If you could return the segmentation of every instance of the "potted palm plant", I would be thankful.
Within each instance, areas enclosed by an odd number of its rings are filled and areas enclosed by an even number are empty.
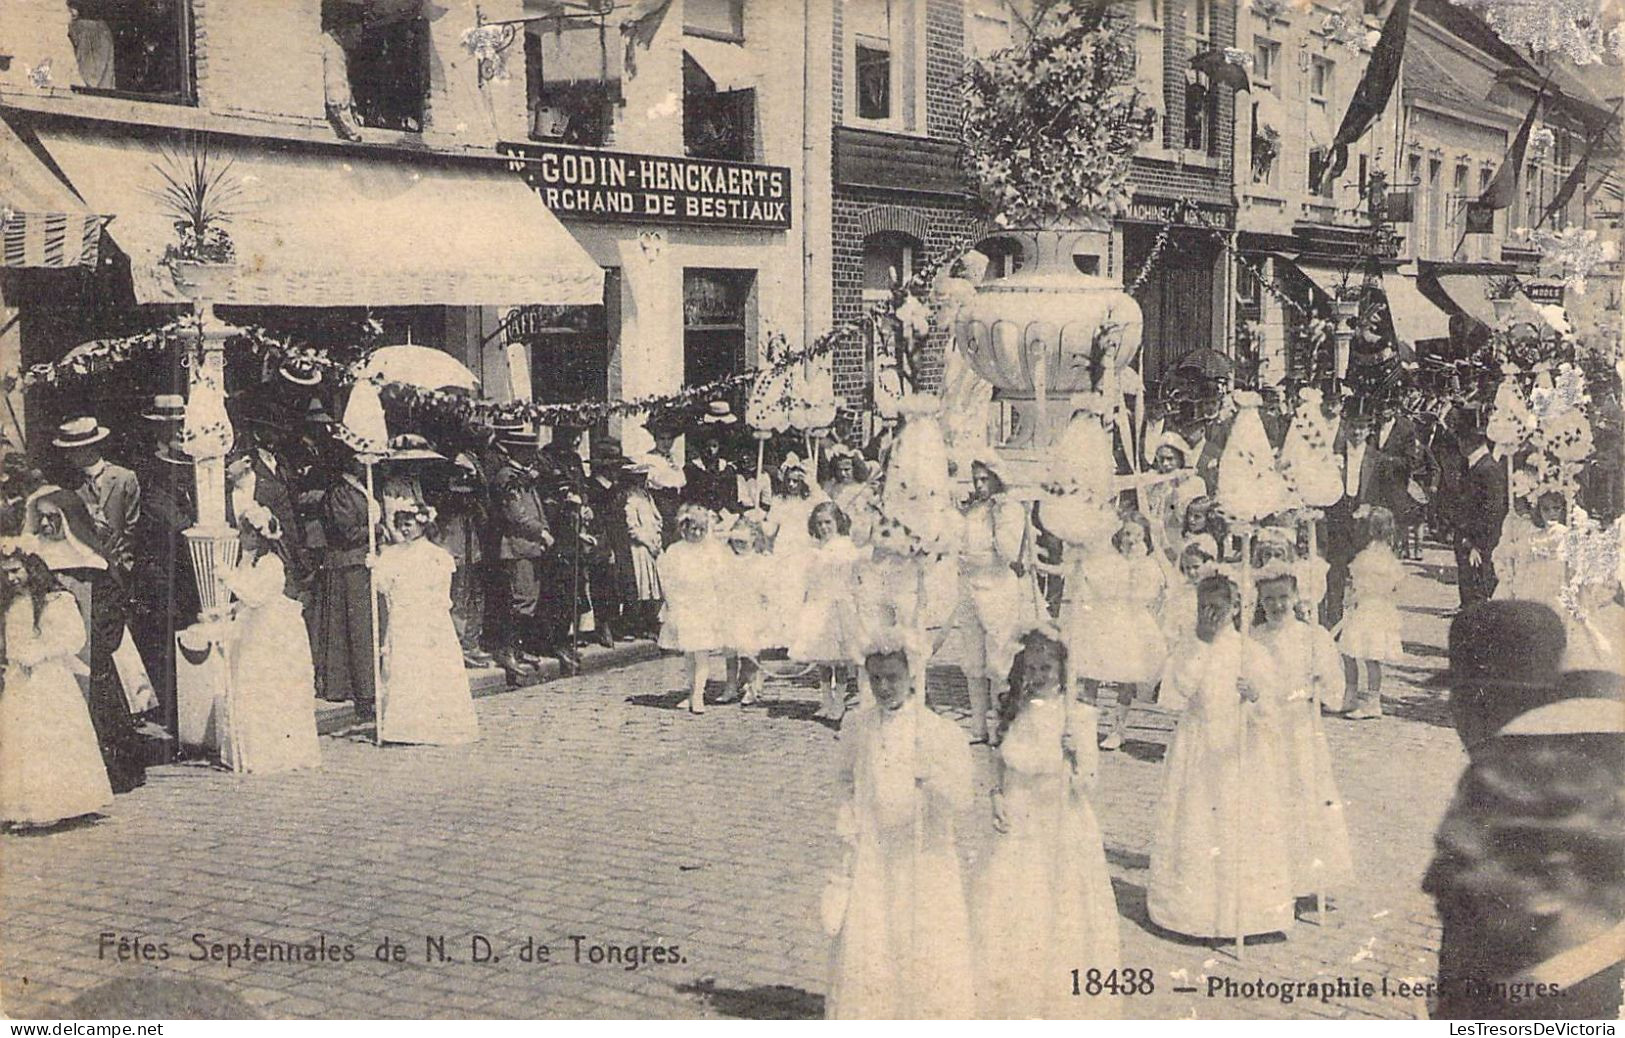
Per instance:
[[[228,229],[242,199],[242,184],[233,170],[234,161],[211,151],[205,138],[192,139],[184,150],[167,152],[153,165],[163,185],[153,193],[173,220],[175,238],[166,246],[161,262],[169,268],[178,290],[191,300],[217,299],[228,288],[235,271],[235,247]]]

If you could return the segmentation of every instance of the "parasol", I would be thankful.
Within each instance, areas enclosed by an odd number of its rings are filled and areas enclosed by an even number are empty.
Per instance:
[[[357,373],[358,379],[379,379],[383,381],[401,383],[424,389],[453,388],[471,390],[478,386],[479,380],[463,363],[449,353],[430,347],[412,344],[383,346],[370,354]]]

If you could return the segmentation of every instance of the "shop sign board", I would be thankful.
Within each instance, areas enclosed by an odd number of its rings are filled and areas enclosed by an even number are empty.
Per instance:
[[[1131,203],[1126,217],[1131,220],[1163,224],[1203,227],[1228,230],[1235,226],[1235,210],[1229,207],[1186,200],[1168,200],[1145,196],[1136,196]]]
[[[779,230],[791,227],[791,171],[785,167],[531,144],[504,144],[501,149],[509,158],[510,166],[526,180],[552,212],[561,219],[691,225]]]

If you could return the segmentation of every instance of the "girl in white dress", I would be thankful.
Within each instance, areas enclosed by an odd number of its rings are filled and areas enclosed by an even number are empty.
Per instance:
[[[1343,715],[1356,721],[1381,717],[1382,664],[1403,662],[1402,625],[1396,599],[1406,571],[1392,549],[1395,525],[1392,512],[1379,506],[1370,506],[1366,525],[1368,542],[1349,565],[1348,603],[1337,631],[1337,642],[1342,655],[1352,662],[1353,683],[1345,689],[1350,708]]]
[[[1324,731],[1320,704],[1329,695],[1340,694],[1342,675],[1341,659],[1328,631],[1296,616],[1297,577],[1284,565],[1259,573],[1256,586],[1265,619],[1253,628],[1253,636],[1270,656],[1285,693],[1282,721],[1288,803],[1293,892],[1298,897],[1319,896],[1330,890],[1345,890],[1353,877],[1352,859],[1343,806],[1332,772],[1330,749]]]
[[[1196,588],[1202,576],[1216,562],[1217,546],[1210,536],[1200,535],[1184,546],[1180,553],[1178,572],[1169,576],[1159,617],[1159,626],[1163,633],[1165,644],[1169,649],[1194,636],[1197,607]]]
[[[76,655],[86,641],[85,626],[73,595],[61,589],[44,560],[13,545],[0,552],[0,600],[3,604],[3,672],[0,676],[0,820],[19,828],[44,826],[100,811],[113,802],[113,795],[90,715],[74,673],[84,667]]]
[[[1002,460],[990,453],[971,462],[972,496],[963,508],[963,532],[959,557],[960,594],[953,624],[967,639],[962,665],[967,681],[971,713],[972,743],[988,743],[988,714],[993,702],[993,681],[1004,679],[1016,650],[1016,637],[1022,627],[1023,581],[1017,573],[1026,536],[1027,521],[1023,505],[1006,497],[1007,486],[999,471]]]
[[[1117,910],[1098,824],[1089,797],[1095,785],[1098,753],[1094,743],[1097,709],[1070,701],[1065,648],[1058,639],[1037,631],[1025,635],[1010,676],[1010,691],[1004,701],[992,804],[996,840],[988,863],[977,881],[974,901],[978,959],[982,967],[978,986],[979,1016],[995,1019],[1115,1018],[1119,1009],[1114,998],[1104,992],[1094,997],[1073,996],[1071,970],[1079,970],[1081,988],[1093,970],[1098,981],[1118,967],[1120,956]]]
[[[1100,685],[1112,684],[1118,687],[1109,733],[1099,748],[1113,751],[1122,745],[1130,708],[1137,695],[1146,698],[1161,674],[1168,649],[1158,619],[1166,587],[1165,570],[1152,552],[1148,520],[1136,513],[1126,517],[1112,538],[1113,551],[1087,557],[1085,564],[1074,571],[1081,584],[1066,632],[1076,674],[1083,679],[1088,700],[1098,703]]]
[[[228,654],[232,683],[230,691],[232,738],[225,739],[222,754],[225,764],[244,771],[266,773],[320,766],[320,754],[315,717],[315,678],[308,632],[300,603],[286,596],[285,564],[280,550],[283,533],[275,516],[263,505],[249,503],[240,513],[239,534],[243,550],[239,562],[226,577],[226,584],[237,601],[232,622]]]
[[[450,612],[450,587],[455,559],[426,536],[434,514],[432,508],[407,503],[390,516],[397,542],[383,548],[374,563],[375,580],[387,606],[378,722],[381,741],[449,745],[460,745],[476,741],[479,733],[467,675]]]
[[[849,716],[840,733],[842,802],[837,817],[837,832],[846,844],[845,869],[824,897],[824,923],[835,939],[826,1016],[833,1019],[966,1019],[974,1009],[970,931],[954,821],[973,801],[971,755],[958,725],[930,711],[916,694],[910,668],[923,665],[925,653],[919,648],[905,652],[900,638],[865,655],[865,666],[876,703]]]
[[[712,515],[704,508],[688,503],[680,508],[677,518],[678,540],[665,550],[658,561],[658,573],[665,598],[661,616],[662,624],[658,642],[660,648],[684,653],[687,666],[690,714],[702,714],[705,710],[703,698],[711,654],[727,650],[727,614],[722,593],[726,583],[722,575],[729,569],[727,546],[711,536]]]
[[[722,702],[740,701],[742,706],[755,705],[763,692],[765,675],[757,657],[763,650],[784,645],[786,639],[783,634],[784,618],[776,607],[772,590],[777,575],[768,537],[758,522],[741,517],[729,531],[726,540],[731,550],[721,581],[729,590],[724,622],[726,636],[723,640],[728,653],[728,684]]]
[[[846,515],[831,501],[822,501],[810,512],[807,531],[814,548],[806,558],[803,599],[790,631],[789,650],[791,659],[828,666],[828,676],[823,686],[821,706],[814,717],[840,721],[845,712],[845,689],[852,649],[844,641],[852,608],[853,568],[861,552],[851,542]]]
[[[1238,592],[1226,576],[1210,575],[1199,584],[1195,635],[1172,650],[1162,686],[1165,705],[1184,708],[1166,760],[1147,890],[1147,909],[1152,922],[1167,930],[1192,937],[1222,938],[1287,930],[1294,918],[1285,770],[1282,756],[1279,712],[1283,696],[1268,654],[1256,643],[1242,638],[1234,624]]]

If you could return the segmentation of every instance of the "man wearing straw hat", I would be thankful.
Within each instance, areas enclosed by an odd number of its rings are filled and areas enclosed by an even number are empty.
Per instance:
[[[62,452],[66,463],[81,474],[81,480],[74,489],[89,509],[111,571],[122,589],[127,589],[134,561],[133,533],[140,518],[140,488],[138,479],[132,471],[107,461],[100,445],[111,433],[91,417],[75,417],[61,424],[52,445]]]
[[[89,513],[101,556],[106,562],[107,583],[102,593],[94,596],[89,628],[90,688],[93,718],[102,720],[97,729],[107,755],[120,757],[126,776],[110,776],[118,793],[144,783],[144,767],[131,740],[127,714],[118,716],[127,706],[115,658],[124,640],[132,589],[136,528],[141,519],[141,496],[138,478],[131,470],[107,461],[100,446],[111,433],[93,417],[81,416],[62,422],[52,442],[69,467],[81,474],[79,484],[72,488]]]

